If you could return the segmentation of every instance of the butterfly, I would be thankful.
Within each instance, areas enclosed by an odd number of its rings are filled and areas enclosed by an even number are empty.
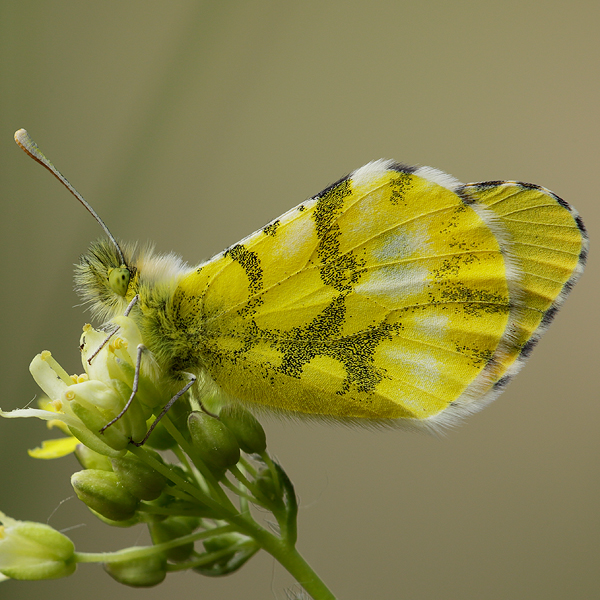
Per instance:
[[[176,378],[191,372],[200,391],[216,391],[230,401],[292,415],[320,417],[340,421],[435,429],[449,425],[493,401],[523,364],[583,270],[589,245],[585,228],[575,209],[542,186],[506,180],[465,184],[431,167],[411,167],[380,159],[363,166],[204,263],[191,268],[173,254],[162,255],[130,244],[119,245],[106,228],[109,238],[93,243],[75,271],[76,288],[98,318],[107,319],[129,311],[141,330],[144,343],[164,372]],[[33,156],[28,140],[22,135],[19,144]]]

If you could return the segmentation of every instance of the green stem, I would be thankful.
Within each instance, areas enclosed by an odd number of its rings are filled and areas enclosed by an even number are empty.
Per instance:
[[[134,559],[161,553],[168,550],[184,544],[200,540],[217,535],[231,532],[237,529],[231,525],[227,525],[206,531],[193,533],[170,541],[150,546],[143,546],[125,549],[113,552],[92,553],[86,552],[75,552],[76,562],[80,563],[101,562],[114,562]]]
[[[231,482],[225,478],[224,478],[221,483],[225,487],[234,493],[240,498],[250,502],[266,510],[270,510],[268,506],[257,498],[245,492],[241,489],[237,487]],[[240,514],[245,511],[239,510]]]
[[[262,547],[278,561],[296,580],[314,600],[336,600],[333,594],[297,550],[296,548],[287,544],[282,540],[266,532],[270,539],[268,541],[266,538],[258,540]]]
[[[254,484],[248,480],[241,470],[235,465],[229,469],[234,476],[254,497],[248,495],[234,487],[230,489],[239,495],[243,495],[252,502],[266,509],[270,510],[268,498],[266,498]]]
[[[249,548],[252,548],[254,553],[260,549],[255,543],[254,541],[250,540],[236,544],[218,551],[203,554],[197,559],[183,563],[167,565],[167,571],[172,572],[181,571],[206,565],[211,563],[224,557],[230,556],[232,552]]]
[[[267,452],[263,451],[260,456],[270,470],[276,487],[277,493],[279,496],[281,493],[281,485],[279,479],[278,473],[272,460]]]
[[[296,549],[292,543],[273,534],[265,529],[252,519],[245,519],[239,514],[227,521],[237,527],[238,531],[254,539],[261,547],[278,561],[315,600],[335,600],[335,597]]]
[[[244,455],[243,454],[240,458],[239,465],[240,463],[249,474],[253,477],[255,477],[257,472],[253,465],[246,459]]]
[[[142,448],[137,448],[131,444],[129,451],[136,455],[185,491],[192,497],[208,506],[223,518],[227,518],[230,513],[237,513],[237,510],[218,485],[216,487],[220,493],[219,498],[224,497],[224,501],[220,502],[209,496],[183,479],[172,470],[155,459],[151,456]]]

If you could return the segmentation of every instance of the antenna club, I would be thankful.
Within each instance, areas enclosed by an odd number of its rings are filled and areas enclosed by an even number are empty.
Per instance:
[[[16,143],[23,148],[27,144],[27,140],[31,141],[31,139],[28,133],[24,128],[21,128],[15,132],[14,137]]]
[[[15,132],[14,139],[18,146],[34,159],[42,164],[48,163],[48,160],[24,128],[21,128]]]

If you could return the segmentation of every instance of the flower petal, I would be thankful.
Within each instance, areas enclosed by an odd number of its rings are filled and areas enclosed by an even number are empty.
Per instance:
[[[30,365],[29,369],[31,374],[36,382],[49,397],[53,400],[59,399],[69,384],[61,378],[62,368],[59,368],[60,372],[54,369],[53,365],[58,364],[52,358],[50,353],[46,351],[35,356]],[[72,382],[69,377],[69,381]]]
[[[63,422],[70,427],[81,427],[82,423],[78,419],[71,415],[38,409],[33,409],[17,409],[7,412],[0,410],[0,416],[6,418],[29,418],[33,417],[48,421],[59,420]]]
[[[80,443],[78,439],[72,436],[69,437],[53,439],[42,441],[42,446],[27,451],[31,457],[41,459],[50,459],[63,457],[73,452],[76,446]]]

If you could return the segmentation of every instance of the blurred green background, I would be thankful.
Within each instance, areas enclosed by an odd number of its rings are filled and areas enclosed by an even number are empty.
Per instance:
[[[405,2],[145,1],[83,3],[61,0],[2,3],[0,17],[1,60],[0,135],[2,282],[2,409],[25,406],[38,391],[26,368],[34,354],[48,348],[70,372],[81,371],[77,347],[82,324],[88,319],[72,290],[72,265],[101,230],[49,173],[28,159],[12,142],[13,131],[24,126],[121,239],[154,241],[159,251],[176,251],[192,264],[213,255],[367,161],[382,157],[437,167],[464,181],[515,179],[543,184],[573,204],[584,217],[593,242],[587,271],[523,371],[497,402],[442,438],[391,431],[378,432],[270,419],[265,422],[270,447],[294,481],[301,500],[299,549],[341,599],[533,599],[597,598],[600,590],[599,377],[599,264],[595,244],[600,218],[598,185],[600,126],[600,4],[591,1]],[[74,497],[68,477],[76,467],[71,457],[50,463],[32,460],[25,453],[47,434],[41,422],[1,421],[0,508],[15,518],[38,520],[69,531],[81,551],[112,549],[147,541],[140,529],[114,530],[98,523]],[[10,582],[0,585],[0,598],[161,599],[165,597],[256,600],[282,597],[292,580],[264,553],[233,576],[217,581],[190,574],[173,574],[159,588],[136,590],[119,586],[96,566],[85,565],[70,579],[33,583]]]

